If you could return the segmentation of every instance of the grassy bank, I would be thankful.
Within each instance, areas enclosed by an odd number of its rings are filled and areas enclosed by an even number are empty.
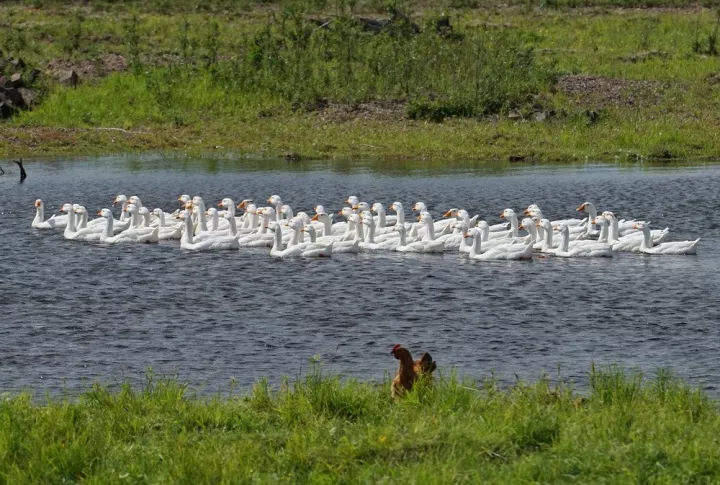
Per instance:
[[[65,7],[54,1],[4,3],[0,8],[5,28],[0,34],[0,49],[46,72],[37,83],[39,99],[35,107],[0,123],[0,156],[64,153],[77,154],[171,150],[198,153],[218,150],[271,157],[416,159],[437,161],[468,160],[538,161],[720,159],[720,16],[705,4],[662,2],[518,2],[510,5],[466,2],[379,2],[334,3],[301,1],[259,4],[217,1],[196,4],[192,2],[84,2]],[[57,85],[52,75],[73,68],[81,75],[78,88]],[[385,22],[375,31],[374,21]]]
[[[720,418],[716,404],[663,371],[652,379],[612,369],[591,372],[589,392],[583,396],[544,380],[500,390],[491,380],[479,386],[445,378],[433,388],[418,389],[398,403],[390,400],[388,383],[378,385],[344,381],[314,373],[302,381],[274,391],[261,383],[247,396],[221,396],[211,399],[194,397],[185,387],[173,381],[148,382],[144,389],[134,390],[127,386],[115,392],[96,386],[76,400],[51,400],[39,404],[26,395],[4,398],[0,406],[0,483],[380,483],[400,481],[406,483],[716,483],[720,478]]]

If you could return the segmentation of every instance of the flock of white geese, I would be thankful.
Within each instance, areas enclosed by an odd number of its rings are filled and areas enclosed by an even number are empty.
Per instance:
[[[696,254],[699,240],[666,242],[670,229],[651,230],[649,222],[616,218],[610,210],[599,213],[591,202],[584,203],[575,210],[588,214],[585,218],[549,220],[535,203],[524,209],[522,219],[512,208],[505,209],[500,215],[506,222],[491,225],[464,210],[454,208],[446,211],[441,219],[435,220],[423,202],[416,202],[411,209],[418,215],[407,222],[404,206],[396,201],[386,207],[378,202],[371,205],[351,195],[346,201],[348,205],[335,214],[327,212],[323,206],[317,205],[312,216],[304,212],[295,213],[277,194],[267,199],[267,206],[258,206],[251,200],[243,200],[238,204],[226,197],[215,207],[207,208],[202,197],[179,196],[181,207],[170,214],[159,208],[151,210],[143,205],[138,196],[117,195],[113,206],[120,206],[119,218],[108,208],[100,210],[97,218],[89,219],[87,208],[78,204],[64,204],[59,213],[46,220],[43,200],[35,201],[36,215],[31,226],[38,229],[62,229],[65,239],[107,244],[154,243],[164,240],[180,240],[180,247],[189,250],[215,250],[251,247],[270,247],[270,256],[278,258],[303,257],[330,257],[333,253],[367,251],[390,251],[424,253],[456,251],[478,260],[508,260],[531,259],[536,252],[565,258],[588,257],[612,257],[617,251],[662,255]],[[342,216],[342,221],[334,221],[335,216]]]

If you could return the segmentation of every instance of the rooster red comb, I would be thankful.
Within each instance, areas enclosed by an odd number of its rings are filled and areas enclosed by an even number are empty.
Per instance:
[[[403,347],[399,344],[396,344],[393,348],[391,352],[391,354],[393,354],[397,351]]]

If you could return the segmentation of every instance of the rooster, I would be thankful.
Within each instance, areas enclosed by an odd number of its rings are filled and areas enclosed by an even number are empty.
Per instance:
[[[412,389],[414,382],[421,376],[431,376],[432,372],[436,369],[436,364],[429,353],[424,353],[420,359],[413,361],[411,354],[407,349],[398,344],[393,347],[391,353],[399,362],[399,368],[392,383],[391,394],[393,398],[400,397]]]

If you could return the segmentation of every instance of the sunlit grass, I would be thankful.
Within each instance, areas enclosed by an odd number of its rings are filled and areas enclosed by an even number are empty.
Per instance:
[[[588,393],[575,393],[570,387],[545,380],[501,389],[491,379],[479,385],[452,377],[441,378],[434,388],[419,388],[399,403],[390,400],[388,383],[374,384],[321,375],[317,369],[301,381],[273,389],[261,381],[248,396],[238,391],[210,398],[200,397],[175,380],[151,380],[141,390],[125,385],[115,392],[98,385],[76,399],[35,401],[27,394],[4,398],[0,406],[0,476],[3,483],[276,483],[361,483],[388,480],[418,483],[641,482],[664,483],[715,483],[720,477],[720,420],[715,403],[664,371],[651,378],[613,368],[590,373]]]

